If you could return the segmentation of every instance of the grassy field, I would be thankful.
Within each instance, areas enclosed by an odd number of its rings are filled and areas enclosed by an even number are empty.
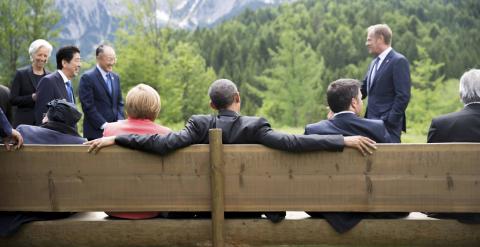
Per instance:
[[[402,143],[426,143],[426,141],[427,137],[422,135],[407,133],[402,133]],[[287,127],[283,127],[281,128],[277,128],[276,130],[288,133],[295,134],[303,134],[304,130],[303,128]]]
[[[422,135],[409,133],[403,133],[402,136],[402,143],[426,143],[427,137]],[[303,134],[304,130],[303,128],[297,127],[282,127],[280,128],[274,128],[275,130],[287,133],[296,134]],[[171,125],[167,126],[170,128],[174,131],[178,131],[184,127],[184,123],[178,123],[180,124]]]

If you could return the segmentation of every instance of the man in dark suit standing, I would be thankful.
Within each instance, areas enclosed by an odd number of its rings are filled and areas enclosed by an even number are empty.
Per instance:
[[[47,111],[47,103],[55,99],[64,99],[69,102],[75,104],[75,97],[72,82],[73,78],[78,75],[81,65],[80,50],[74,46],[66,46],[59,49],[56,54],[57,70],[56,72],[44,76],[39,82],[36,93],[37,100],[35,104],[35,121],[37,125],[42,123],[43,116]]]
[[[120,85],[120,80],[117,74],[112,72],[114,66],[116,62],[116,55],[114,49],[107,45],[100,45],[96,50],[96,55],[97,65],[93,68],[82,75],[79,85],[79,97],[85,115],[83,125],[84,137],[90,140],[102,137],[105,125],[109,122],[115,122],[124,119],[123,103]]]
[[[432,120],[428,135],[428,143],[462,142],[480,142],[480,69],[471,69],[462,75],[460,82],[460,97],[465,106],[462,110],[437,117]],[[453,218],[458,220],[463,223],[480,223],[480,214],[468,213],[451,213],[447,214],[428,214],[432,217],[445,218]]]
[[[330,119],[307,125],[305,129],[305,134],[310,134],[331,135],[340,134],[346,136],[360,135],[368,137],[379,143],[387,143],[391,142],[390,136],[382,120],[367,119],[359,117],[363,107],[362,94],[360,90],[361,84],[359,81],[352,79],[340,79],[331,83],[327,89],[327,98],[328,104],[333,115]],[[392,218],[405,217],[409,213],[367,213],[357,212],[353,213],[329,212],[306,212],[311,216],[325,218],[334,229],[339,233],[343,233],[349,230],[365,218]]]
[[[409,102],[411,85],[409,63],[407,59],[401,54],[392,49],[391,45],[392,37],[392,30],[385,24],[378,24],[369,27],[367,37],[366,45],[370,54],[376,57],[370,64],[361,89],[363,97],[368,97],[368,103],[365,117],[371,119],[379,119],[383,120],[393,142],[400,143],[402,130],[406,132],[406,123],[405,112]]]

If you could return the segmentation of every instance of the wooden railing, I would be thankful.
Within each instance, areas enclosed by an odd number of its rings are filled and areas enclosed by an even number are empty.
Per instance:
[[[96,155],[88,154],[86,146],[67,146],[27,145],[17,152],[0,151],[0,211],[46,211],[50,212],[133,211],[212,211],[212,238],[214,246],[222,246],[225,240],[223,211],[340,211],[377,212],[480,212],[480,144],[472,143],[430,144],[378,144],[378,150],[372,155],[364,157],[352,149],[346,149],[342,152],[323,152],[291,153],[270,149],[260,145],[221,145],[221,130],[211,130],[210,145],[194,145],[164,156],[135,151],[116,146],[103,149]],[[480,233],[479,226],[472,226],[476,234]],[[479,235],[472,241],[480,241]]]

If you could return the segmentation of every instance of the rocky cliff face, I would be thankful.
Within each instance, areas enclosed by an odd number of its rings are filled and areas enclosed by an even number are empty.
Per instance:
[[[56,7],[61,13],[62,17],[58,25],[61,31],[60,38],[56,40],[60,46],[70,44],[79,46],[82,52],[82,57],[93,56],[94,47],[105,41],[113,41],[115,37],[114,35],[118,25],[116,17],[119,13],[128,15],[128,10],[123,5],[121,0],[56,0]],[[163,24],[167,24],[174,28],[191,29],[198,27],[210,27],[236,16],[246,9],[257,9],[262,7],[275,6],[282,3],[291,2],[296,0],[180,0],[174,1],[158,0],[158,9],[154,10],[157,13],[158,21]]]

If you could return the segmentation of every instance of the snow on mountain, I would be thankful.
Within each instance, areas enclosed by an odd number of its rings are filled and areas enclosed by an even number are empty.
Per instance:
[[[128,15],[128,10],[123,0],[56,0],[55,6],[61,13],[62,17],[59,23],[57,24],[61,31],[60,36],[56,41],[61,45],[73,44],[79,46],[84,57],[93,56],[94,48],[99,44],[106,41],[112,42],[115,38],[114,34],[118,26],[118,21],[115,16],[121,15]],[[294,2],[296,0],[179,0],[175,1],[161,0],[157,0],[157,9],[151,11],[156,11],[157,21],[163,25],[168,25],[174,28],[189,29],[194,29],[198,27],[210,27],[236,16],[246,9],[256,9],[264,7],[275,6],[284,3]],[[139,2],[142,0],[137,0],[134,2]]]

